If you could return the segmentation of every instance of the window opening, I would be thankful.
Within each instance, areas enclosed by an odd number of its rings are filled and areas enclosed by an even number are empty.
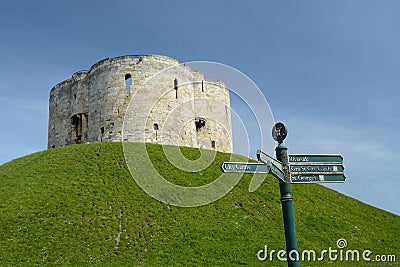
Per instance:
[[[205,127],[206,121],[204,119],[200,118],[196,118],[195,121],[196,131],[202,130],[201,129],[201,128]]]
[[[211,142],[211,146],[214,150],[216,147],[216,143],[213,139]]]
[[[174,83],[175,97],[177,100],[178,96],[178,83],[177,79],[174,79]]]
[[[100,130],[101,135],[100,140],[100,142],[103,142],[104,135],[105,131],[105,127],[101,127]]]
[[[158,140],[158,133],[159,127],[157,123],[154,123],[153,126],[153,128],[156,132],[156,140]]]
[[[129,95],[130,95],[130,90],[131,92],[130,88],[132,84],[132,82],[131,73],[130,75],[129,73],[125,75],[125,80],[126,90],[126,94]]]
[[[204,81],[202,79],[201,86],[202,92],[204,92]]]

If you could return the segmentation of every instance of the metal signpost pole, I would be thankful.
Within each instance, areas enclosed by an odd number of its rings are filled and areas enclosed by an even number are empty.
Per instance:
[[[276,158],[283,163],[283,170],[285,175],[286,181],[279,180],[280,185],[280,189],[282,209],[284,224],[287,258],[289,267],[300,267],[298,248],[296,236],[296,232],[294,215],[293,204],[293,199],[292,188],[290,183],[289,162],[287,151],[287,146],[281,145],[287,134],[287,130],[285,126],[281,123],[276,123],[273,129],[273,137],[279,144],[276,148]]]
[[[298,251],[294,214],[293,205],[293,197],[291,183],[280,180],[279,179],[281,199],[283,217],[286,242],[286,247],[288,263],[288,267],[296,267],[300,266],[299,261],[295,258],[299,255],[293,251]],[[277,159],[283,163],[284,165],[288,166],[287,148],[280,143],[276,149],[276,153]],[[287,172],[287,168],[284,168],[285,176],[289,175]],[[294,261],[291,259],[295,259]]]

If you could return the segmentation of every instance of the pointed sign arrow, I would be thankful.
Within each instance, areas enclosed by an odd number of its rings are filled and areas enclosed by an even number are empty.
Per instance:
[[[270,170],[268,165],[263,163],[258,163],[238,162],[224,162],[221,167],[224,172],[229,172],[250,173],[269,173]]]
[[[268,174],[270,171],[270,165],[262,163],[258,163],[236,162],[224,162],[221,167],[224,173],[225,172],[247,173],[262,174]],[[266,177],[266,175],[262,176],[253,176],[253,178],[250,183],[249,188],[249,192],[254,192],[263,183]]]
[[[285,178],[285,175],[283,170],[283,166],[282,162],[279,161],[270,156],[264,152],[260,150],[257,151],[257,156],[258,160],[265,163],[270,166],[271,173],[277,178],[281,179],[282,181],[287,182]]]

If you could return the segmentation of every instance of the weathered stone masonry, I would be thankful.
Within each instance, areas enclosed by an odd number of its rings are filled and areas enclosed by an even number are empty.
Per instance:
[[[49,148],[89,142],[119,142],[123,141],[146,142],[206,148],[226,152],[232,152],[232,138],[229,90],[222,81],[208,81],[201,72],[191,70],[189,66],[180,64],[177,60],[164,56],[154,55],[144,56],[125,56],[102,60],[93,65],[89,70],[75,73],[71,79],[64,81],[53,87],[50,93],[48,144]]]

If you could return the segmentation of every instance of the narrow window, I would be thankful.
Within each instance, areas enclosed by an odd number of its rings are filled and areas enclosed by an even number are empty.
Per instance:
[[[73,96],[74,100],[76,100],[77,96],[75,93]]]
[[[103,142],[104,135],[105,131],[105,129],[106,128],[102,127],[100,129],[101,136],[100,137],[100,142]]]
[[[211,146],[214,150],[216,148],[216,144],[214,140],[212,140],[211,142]]]
[[[178,83],[177,79],[174,79],[174,86],[176,100],[178,97]]]
[[[154,123],[153,126],[153,128],[156,132],[156,141],[158,138],[158,133],[159,127],[157,123]]]
[[[201,84],[202,92],[204,92],[204,81],[202,80]]]
[[[125,75],[125,80],[126,90],[126,94],[129,95],[130,95],[130,86],[132,85],[132,81],[131,74],[130,75],[129,73]]]

